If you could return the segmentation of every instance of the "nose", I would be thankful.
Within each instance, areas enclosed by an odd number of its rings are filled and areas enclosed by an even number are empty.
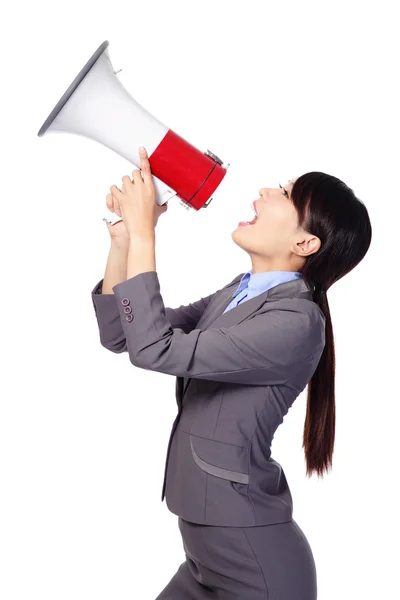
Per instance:
[[[274,191],[274,189],[279,189],[277,188],[270,188],[264,187],[266,188],[261,188],[259,191],[260,196],[262,197],[270,195],[270,193]]]

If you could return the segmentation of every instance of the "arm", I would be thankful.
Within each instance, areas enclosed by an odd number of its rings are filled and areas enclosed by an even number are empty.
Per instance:
[[[111,243],[104,279],[100,280],[92,290],[92,300],[98,325],[101,345],[112,352],[119,353],[128,351],[124,330],[121,323],[120,314],[117,300],[112,289],[116,285],[126,280],[128,248],[121,248]],[[211,300],[220,290],[193,303],[175,308],[165,308],[166,317],[170,323],[172,328],[178,328],[187,333],[194,329]]]
[[[231,327],[213,328],[204,331],[194,329],[187,333],[181,328],[174,329],[167,315],[160,292],[158,276],[155,271],[141,273],[115,286],[114,291],[131,363],[135,366],[181,377],[202,379],[233,383],[259,385],[276,385],[284,383],[292,376],[299,364],[311,359],[321,347],[321,318],[317,307],[312,303],[301,299],[289,298],[279,301],[279,308],[272,309]],[[132,309],[133,320],[127,321],[122,301],[126,297]]]
[[[103,282],[103,278],[96,285],[92,291],[92,299],[99,329],[100,339],[101,345],[110,350],[116,353],[120,353],[128,351],[124,330],[122,326],[117,300],[114,294],[103,294],[101,291]],[[194,328],[211,300],[218,293],[216,292],[195,302],[174,309],[169,307],[165,308],[166,317],[173,328],[178,328],[188,333]]]

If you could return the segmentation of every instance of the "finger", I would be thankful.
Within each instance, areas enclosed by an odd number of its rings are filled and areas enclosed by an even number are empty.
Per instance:
[[[112,213],[113,211],[113,197],[112,193],[109,193],[106,197],[106,203],[108,208]]]
[[[120,207],[118,202],[111,192],[110,195],[109,193],[106,197],[106,202],[107,206],[110,211],[110,212],[114,212],[120,215],[121,217],[120,211]]]
[[[111,206],[110,211],[112,212],[114,212],[119,215],[117,216],[122,216],[121,214],[120,205],[117,199],[111,194],[108,195],[111,196]]]
[[[132,184],[132,182],[129,176],[127,175],[126,175],[122,177],[123,184],[122,189],[123,192],[127,192]]]
[[[113,196],[113,202],[114,210],[120,217],[121,215],[121,210],[120,205],[117,199]]]
[[[142,175],[141,174],[140,170],[134,170],[132,173],[133,181],[135,185],[143,183]]]
[[[142,172],[143,180],[145,184],[152,183],[151,170],[150,163],[148,157],[147,151],[144,147],[140,147],[139,149],[139,153],[141,161],[141,168]]]
[[[110,186],[110,190],[113,195],[118,201],[120,204],[123,203],[124,199],[124,195],[120,189],[115,185]]]

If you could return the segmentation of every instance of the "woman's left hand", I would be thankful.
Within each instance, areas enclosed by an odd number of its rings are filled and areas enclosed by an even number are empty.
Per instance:
[[[132,174],[133,180],[127,175],[122,177],[123,184],[121,191],[115,184],[110,187],[111,192],[119,202],[122,218],[128,231],[131,236],[143,238],[153,237],[158,216],[156,212],[164,207],[158,207],[156,200],[156,194],[151,174],[151,170],[146,149],[140,147],[139,152],[141,160],[141,171],[138,169],[133,170]],[[166,211],[168,206],[164,205]]]

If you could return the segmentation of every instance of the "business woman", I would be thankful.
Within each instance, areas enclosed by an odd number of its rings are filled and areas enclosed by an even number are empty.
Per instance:
[[[313,554],[305,535],[292,516],[292,496],[282,467],[271,455],[272,436],[295,400],[308,384],[307,407],[303,441],[307,474],[320,476],[332,466],[335,429],[335,364],[333,331],[326,291],[362,260],[371,243],[371,225],[366,207],[343,181],[322,172],[309,172],[290,181],[282,188],[262,188],[254,204],[256,216],[251,223],[242,223],[232,233],[232,240],[250,255],[252,269],[234,278],[214,293],[191,304],[173,309],[164,306],[155,263],[155,227],[159,216],[168,208],[157,206],[146,150],[141,151],[141,168],[122,178],[123,187],[111,186],[106,205],[124,219],[110,228],[111,246],[104,277],[93,287],[92,296],[102,346],[116,353],[127,352],[133,366],[175,376],[178,411],[169,439],[162,494],[170,511],[177,515],[186,559],[155,600],[315,600],[317,596],[317,575]]]

